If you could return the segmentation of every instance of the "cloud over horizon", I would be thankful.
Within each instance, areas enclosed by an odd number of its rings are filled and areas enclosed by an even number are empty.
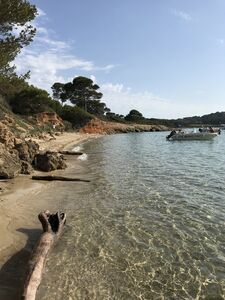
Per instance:
[[[119,83],[115,84],[109,83],[105,83],[101,85],[101,90],[103,93],[103,100],[111,110],[116,113],[125,115],[129,113],[130,110],[135,109],[139,111],[146,117],[154,118],[155,117],[159,117],[163,115],[167,116],[170,112],[169,108],[171,105],[171,100],[160,97],[154,94],[149,91],[138,92],[134,91],[130,87],[126,87],[122,84]]]
[[[47,14],[38,8],[39,15],[32,24],[37,28],[37,33],[32,44],[23,49],[16,59],[15,64],[17,67],[18,73],[22,74],[30,70],[31,74],[30,83],[40,88],[45,89],[51,93],[51,87],[54,82],[66,82],[70,81],[75,77],[81,75],[86,76],[97,82],[99,77],[104,78],[104,76],[98,76],[101,72],[107,73],[115,67],[118,69],[124,67],[120,65],[108,64],[100,66],[95,62],[87,58],[78,57],[74,51],[74,47],[73,42],[55,38],[56,33],[47,27],[49,20]],[[183,117],[197,114],[202,115],[202,106],[198,100],[198,105],[194,102],[188,102],[184,103],[181,99],[169,99],[166,95],[168,91],[162,91],[162,95],[157,95],[147,89],[142,91],[135,90],[135,87],[131,87],[123,85],[123,79],[118,79],[120,82],[115,82],[113,77],[107,81],[103,79],[98,83],[104,95],[102,101],[106,102],[111,111],[120,114],[128,114],[131,109],[136,109],[142,113],[145,117],[154,118],[172,118]],[[170,13],[186,21],[191,21],[193,17],[182,11],[174,10]],[[225,42],[222,38],[217,40],[222,46]]]
[[[78,57],[74,54],[74,50],[71,42],[67,42],[55,39],[51,35],[51,31],[41,24],[46,22],[47,18],[45,12],[38,8],[38,16],[32,24],[36,27],[37,31],[35,38],[31,45],[23,49],[14,62],[17,68],[19,74],[25,73],[30,69],[31,75],[29,82],[34,85],[49,90],[53,83],[57,81],[65,82],[69,80],[69,77],[64,74],[73,69],[75,74],[79,71],[89,72],[98,71],[103,71],[107,72],[114,68],[116,65],[110,64],[103,66],[98,66],[93,61]]]

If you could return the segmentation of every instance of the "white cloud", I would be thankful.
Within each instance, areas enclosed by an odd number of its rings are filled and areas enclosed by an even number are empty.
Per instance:
[[[106,92],[119,93],[123,92],[124,94],[125,90],[124,92],[124,88],[123,84],[117,84],[107,83],[102,85],[102,90],[103,88]]]
[[[160,118],[173,119],[181,118],[189,116],[197,115],[201,115],[206,114],[219,109],[213,105],[204,107],[204,111],[202,103],[206,100],[201,101],[201,98],[198,102],[196,101],[185,101],[182,99],[171,99],[165,98],[155,94],[150,91],[137,92],[129,87],[125,87],[123,84],[119,83],[115,84],[111,83],[107,83],[103,84],[99,84],[101,88],[103,95],[102,101],[105,102],[112,112],[120,114],[127,115],[131,109],[136,109],[142,113],[145,117],[152,118]],[[204,100],[205,98],[205,91],[201,90],[197,96],[198,100],[201,94]]]
[[[170,112],[171,101],[167,99],[155,95],[149,91],[139,92],[134,92],[130,87],[126,87],[122,84],[105,83],[101,85],[101,90],[103,93],[103,100],[111,110],[113,112],[126,115],[132,109],[136,109],[142,113],[146,117],[157,117],[168,116]]]
[[[73,53],[73,49],[71,43],[52,38],[49,30],[44,25],[40,26],[40,22],[43,21],[43,16],[46,20],[46,14],[40,9],[38,9],[38,17],[33,24],[37,31],[36,35],[32,44],[28,47],[23,49],[20,55],[16,58],[15,63],[18,72],[22,74],[30,70],[31,74],[30,83],[37,86],[49,90],[53,83],[57,81],[65,82],[69,79],[65,74],[72,70],[76,75],[80,71],[90,72],[95,71],[103,71],[107,72],[114,68],[114,65],[110,64],[103,66],[98,66],[92,61],[78,57]]]
[[[192,20],[192,16],[189,14],[183,11],[179,11],[179,10],[174,9],[170,11],[172,12],[171,13],[175,16],[187,22],[191,21]]]
[[[90,79],[92,80],[94,84],[97,84],[97,80],[95,76],[94,75],[90,75]]]
[[[37,11],[38,15],[36,16],[41,17],[46,16],[46,13],[42,10],[39,8],[37,8]]]

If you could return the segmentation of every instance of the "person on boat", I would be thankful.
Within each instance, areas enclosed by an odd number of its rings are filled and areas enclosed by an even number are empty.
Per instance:
[[[209,132],[214,133],[214,131],[212,127],[210,125],[209,130]]]
[[[172,130],[170,134],[166,137],[168,139],[177,133],[176,132],[175,130]]]
[[[179,129],[178,132],[179,134],[183,134],[185,132],[181,129]]]

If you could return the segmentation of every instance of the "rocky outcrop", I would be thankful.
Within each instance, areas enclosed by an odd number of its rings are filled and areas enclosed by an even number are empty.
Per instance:
[[[33,167],[39,170],[49,172],[58,169],[62,169],[66,168],[66,164],[64,160],[62,155],[56,153],[52,154],[48,153],[43,154],[39,153],[39,145],[35,141],[31,140],[23,140],[15,136],[8,126],[0,122],[0,179],[8,179],[13,178],[19,174],[31,174],[33,171]]]
[[[93,119],[85,126],[79,131],[82,133],[91,133],[108,134],[119,133],[140,132],[145,132],[162,131],[167,130],[169,129],[165,126],[159,125],[151,125],[131,124],[127,124],[112,122],[105,122],[98,119]]]
[[[13,178],[19,174],[31,174],[33,171],[33,167],[42,171],[50,171],[58,169],[63,169],[67,166],[62,156],[63,155],[53,154],[40,154],[39,144],[32,140],[26,140],[29,135],[29,130],[33,130],[35,128],[25,121],[13,115],[2,112],[0,120],[0,179],[8,179]],[[45,131],[38,133],[43,135],[47,138],[55,139],[54,134],[58,129],[59,135],[64,129],[64,125],[62,119],[55,113],[45,112],[47,113],[41,113],[31,117],[30,124],[36,124],[34,125],[40,127]]]
[[[29,141],[21,141],[15,144],[15,148],[18,152],[18,155],[20,159],[27,162],[31,164],[33,164],[34,159],[36,155],[39,151],[39,145],[35,142],[31,140],[27,140]]]
[[[21,171],[21,163],[17,152],[15,151],[8,151],[6,147],[4,145],[0,145],[0,179],[9,179],[13,178],[18,175]]]
[[[66,168],[66,164],[63,155],[61,155],[57,153],[40,153],[35,156],[35,168],[41,171],[47,172],[59,169],[64,169]]]
[[[7,148],[12,148],[14,147],[15,135],[10,131],[6,125],[1,122],[0,123],[0,143],[4,144]]]
[[[53,129],[59,130],[61,131],[65,129],[65,127],[62,119],[54,112],[45,112],[37,114],[35,116],[31,117],[35,122],[38,126],[50,125],[52,130]]]

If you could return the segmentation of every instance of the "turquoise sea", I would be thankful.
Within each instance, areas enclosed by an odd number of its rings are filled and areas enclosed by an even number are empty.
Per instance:
[[[167,132],[157,132],[153,133],[137,133],[106,136],[82,145],[83,150],[87,155],[67,171],[70,175],[91,179],[91,183],[57,183],[57,194],[55,199],[61,209],[67,213],[67,224],[63,235],[49,256],[43,280],[39,290],[37,299],[71,300],[76,299],[178,299],[225,299],[225,136],[225,132],[211,141],[198,141],[170,142],[166,141]]]

